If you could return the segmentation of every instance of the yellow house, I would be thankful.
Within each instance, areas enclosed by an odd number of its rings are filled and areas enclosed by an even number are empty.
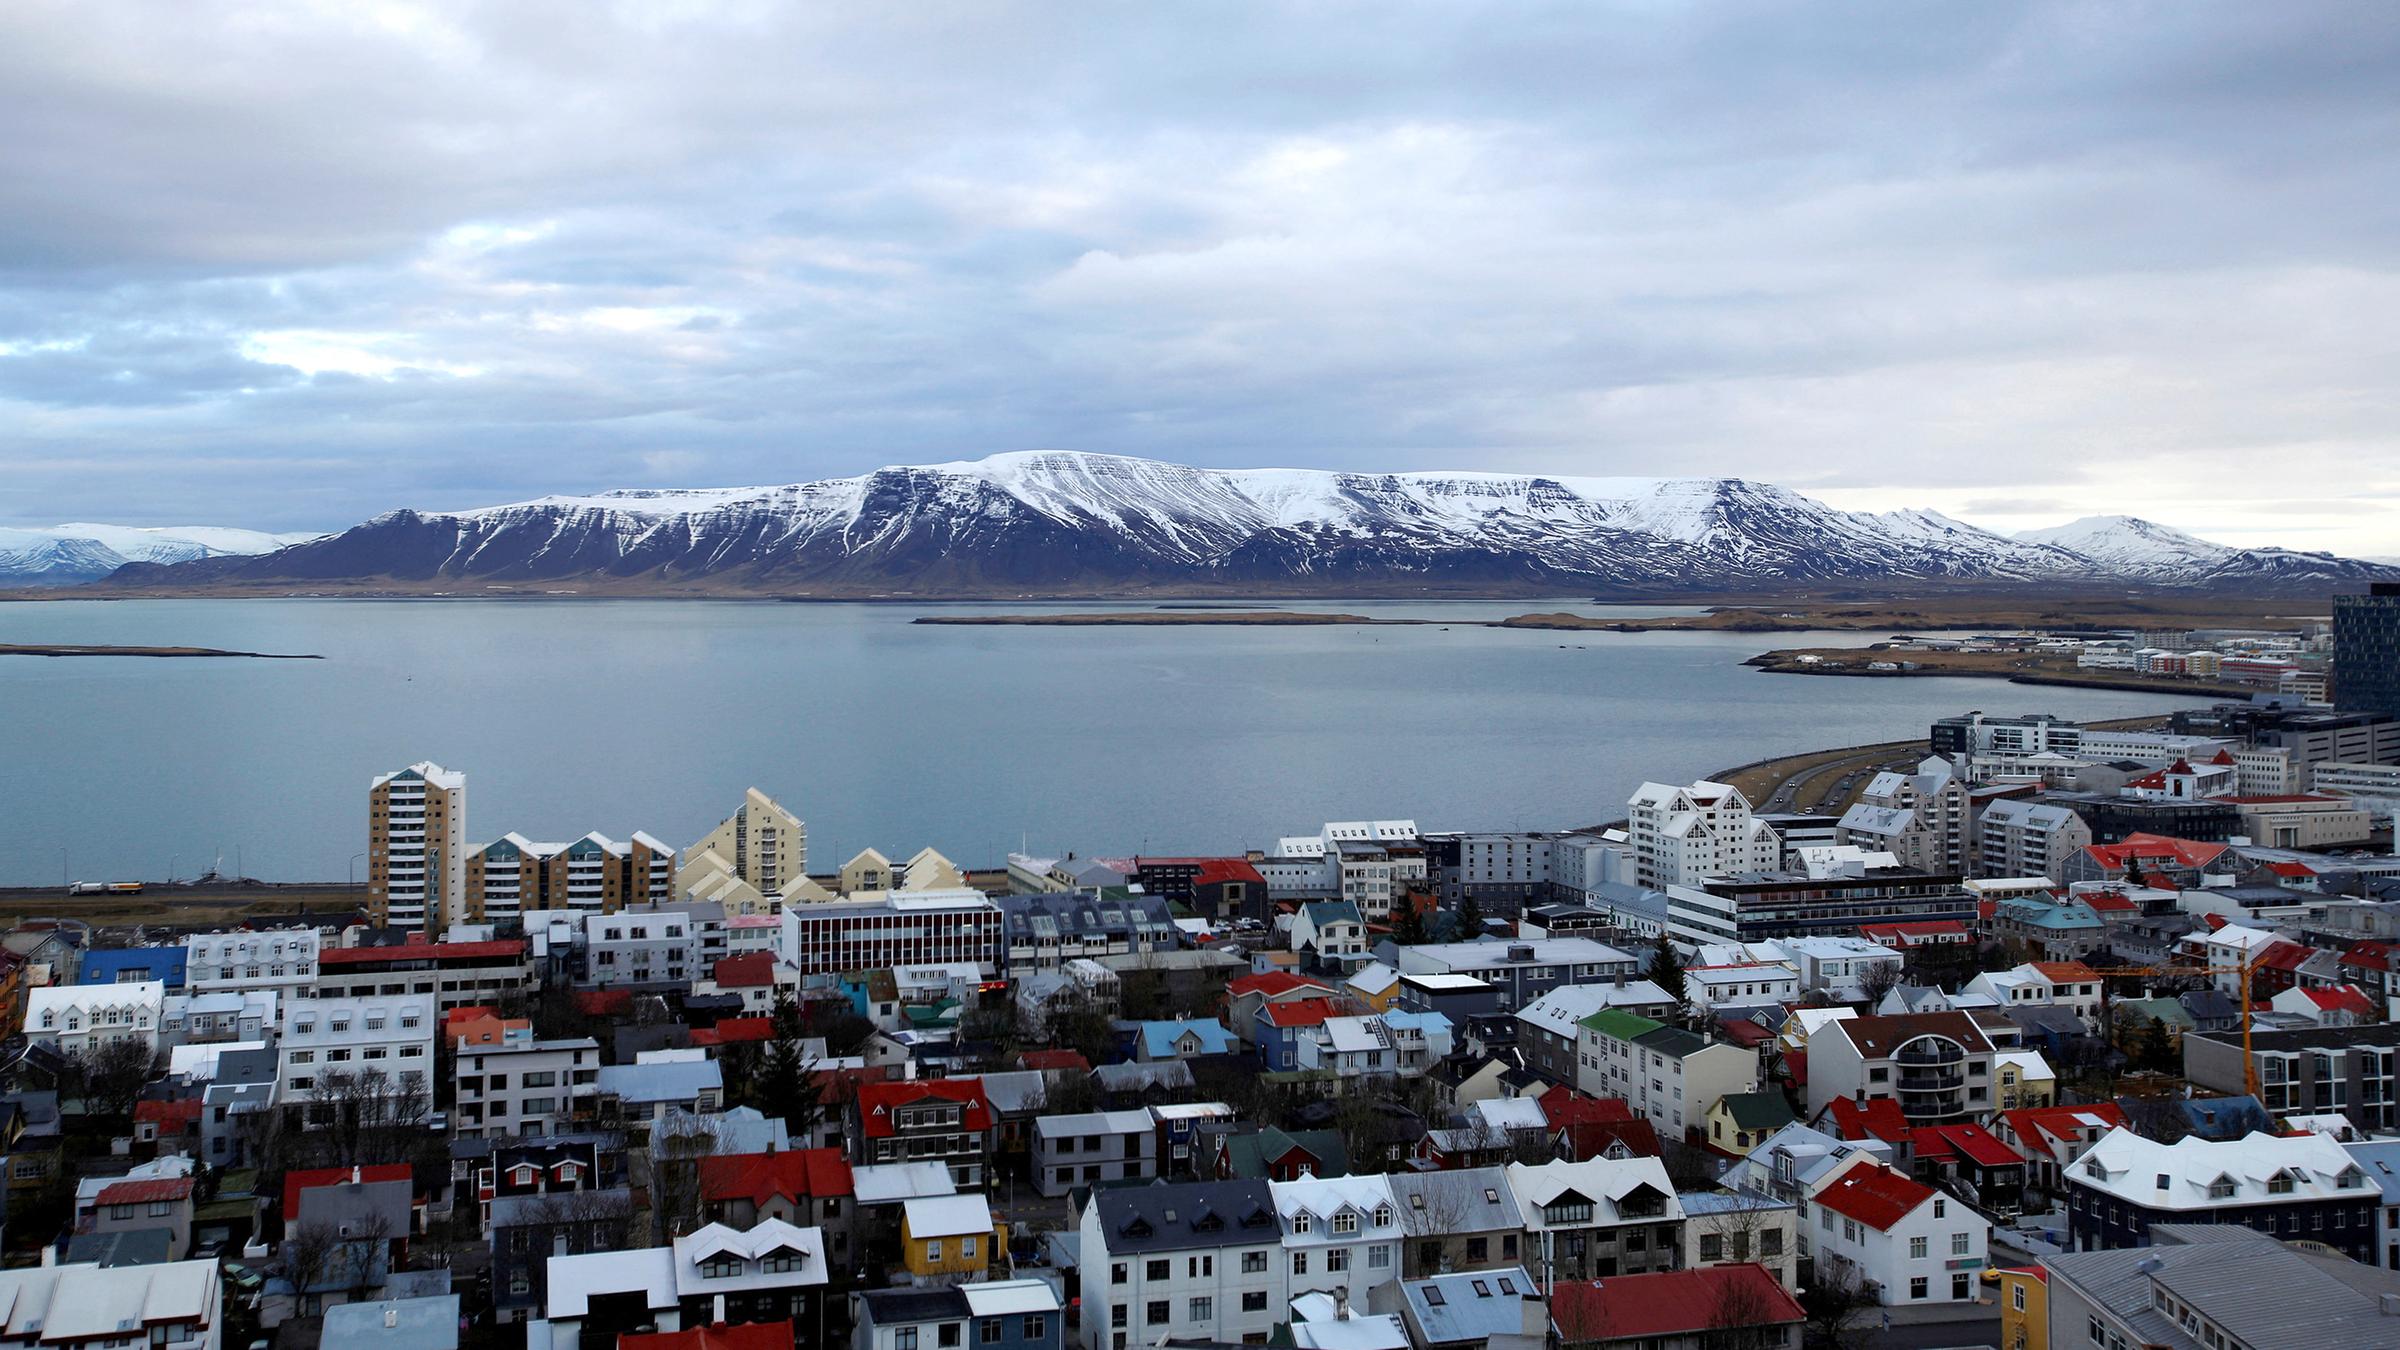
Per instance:
[[[2038,1267],[1988,1268],[1984,1276],[1998,1284],[2001,1325],[2000,1350],[2048,1350],[2047,1331],[2047,1294],[2044,1272]]]
[[[902,1237],[904,1264],[912,1275],[922,1278],[949,1277],[967,1279],[982,1277],[1005,1246],[1006,1228],[994,1221],[985,1197],[978,1193],[913,1199],[904,1202]]]
[[[1345,990],[1365,1006],[1369,1012],[1380,1014],[1393,1011],[1401,978],[1394,969],[1377,961],[1364,967],[1345,982]]]
[[[1745,1157],[1771,1134],[1795,1121],[1796,1117],[1783,1093],[1775,1090],[1725,1094],[1710,1109],[1707,1119],[1707,1145],[1717,1153],[1738,1158]]]
[[[1995,1066],[1997,1109],[2007,1110],[2052,1106],[2056,1100],[2056,1076],[2044,1059],[2037,1051],[2016,1051],[1997,1054],[1994,1059]]]

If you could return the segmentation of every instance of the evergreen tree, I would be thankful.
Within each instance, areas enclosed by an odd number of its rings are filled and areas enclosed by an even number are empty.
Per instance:
[[[789,990],[779,990],[772,1015],[772,1032],[756,1070],[753,1103],[763,1114],[783,1117],[794,1140],[811,1137],[825,1110],[820,1087],[802,1045],[804,1026],[800,1010]]]
[[[1427,941],[1429,936],[1423,915],[1412,896],[1403,898],[1394,914],[1391,935],[1395,944],[1403,947],[1421,944]]]
[[[1657,985],[1679,1005],[1687,999],[1687,985],[1683,968],[1664,933],[1657,940],[1654,956],[1648,971],[1648,979]]]
[[[1485,919],[1480,906],[1473,893],[1470,889],[1463,896],[1454,913],[1456,929],[1455,938],[1459,941],[1472,941],[1481,938],[1485,932]]]
[[[2153,1017],[2140,1037],[2139,1058],[2145,1068],[2163,1072],[2180,1072],[2181,1064],[2165,1023]]]

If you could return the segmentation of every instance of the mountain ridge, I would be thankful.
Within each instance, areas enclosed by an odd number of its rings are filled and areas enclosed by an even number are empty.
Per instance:
[[[2129,518],[2096,517],[2014,538],[1927,511],[1845,512],[1781,486],[1736,478],[1583,477],[1426,472],[1380,474],[1288,469],[1221,470],[1087,452],[1023,451],[946,464],[888,467],[852,477],[763,487],[618,489],[447,512],[402,509],[265,555],[128,564],[103,583],[110,589],[388,584],[400,588],[594,585],[809,595],[1013,596],[1228,590],[1363,594],[1363,589],[1570,593],[1598,588],[1676,593],[1929,583],[2293,589],[2391,575],[2391,569],[2331,555],[2217,545]]]

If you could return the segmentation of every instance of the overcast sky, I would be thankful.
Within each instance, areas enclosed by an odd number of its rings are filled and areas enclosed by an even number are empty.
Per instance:
[[[0,525],[83,520],[330,529],[395,506],[457,507],[612,486],[777,483],[1037,446],[1118,452],[1213,465],[1757,476],[1855,507],[1931,506],[2004,530],[2124,511],[2232,542],[2400,553],[2400,5],[2334,4],[1104,5],[106,4],[16,0],[0,16]]]

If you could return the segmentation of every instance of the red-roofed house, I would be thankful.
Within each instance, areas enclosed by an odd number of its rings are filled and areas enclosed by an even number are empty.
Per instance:
[[[1930,1184],[1958,1183],[1972,1188],[1978,1204],[1984,1211],[2006,1217],[2021,1212],[2027,1167],[2024,1157],[1981,1125],[1968,1123],[1922,1127],[1914,1133],[1912,1169],[1917,1178]]]
[[[181,1261],[189,1245],[193,1211],[194,1180],[188,1176],[119,1180],[98,1191],[89,1217],[77,1223],[77,1232],[103,1234],[162,1228],[169,1232],[168,1261]]]
[[[1882,1163],[1863,1158],[1820,1181],[1811,1197],[1817,1221],[1811,1235],[1818,1280],[1833,1272],[1852,1275],[1870,1285],[1878,1301],[1888,1306],[1975,1300],[1977,1276],[1987,1259],[1989,1226],[1970,1205],[1945,1196]]]
[[[787,1319],[769,1322],[730,1324],[718,1323],[669,1332],[626,1333],[617,1337],[617,1350],[789,1350],[797,1343],[793,1322]]]
[[[1227,986],[1226,1024],[1245,1040],[1255,1043],[1263,1010],[1269,1004],[1330,997],[1336,993],[1330,985],[1286,971],[1277,970],[1248,975],[1232,981]]]
[[[850,1164],[838,1148],[805,1148],[776,1152],[709,1157],[698,1160],[698,1181],[702,1206],[709,1220],[747,1231],[763,1218],[776,1218],[800,1227],[819,1226],[824,1230],[827,1257],[838,1262],[851,1254],[854,1186]]]
[[[746,1012],[761,1015],[771,1012],[776,998],[776,958],[772,953],[761,952],[721,958],[716,962],[710,978],[699,983],[695,992],[738,995]]]
[[[282,1210],[286,1225],[297,1223],[301,1210],[302,1196],[306,1191],[324,1186],[401,1180],[414,1182],[414,1173],[410,1165],[403,1163],[370,1165],[358,1168],[326,1168],[287,1172],[282,1193]]]
[[[2064,882],[2139,880],[2150,885],[2170,885],[2182,890],[2201,886],[2204,874],[2222,872],[2228,864],[2226,845],[2137,832],[2114,844],[2088,846],[2067,858]]]
[[[533,1038],[533,1024],[529,1018],[502,1018],[493,1007],[472,1006],[447,1010],[443,1017],[443,1035],[454,1049],[463,1046],[493,1046],[529,1043]]]
[[[1045,1048],[1021,1051],[1017,1057],[1018,1066],[1021,1070],[1049,1073],[1065,1073],[1088,1074],[1092,1067],[1087,1058],[1080,1052],[1068,1049]]]
[[[1869,924],[1860,926],[1860,935],[1866,940],[1897,950],[1935,944],[1966,944],[1971,938],[1963,920],[1941,920]]]
[[[2344,979],[2357,985],[2378,1002],[2386,1001],[2400,982],[2400,944],[2372,941],[2362,941],[2351,946],[2340,956],[2339,967]]]
[[[2029,1164],[2028,1179],[2035,1187],[2054,1192],[2060,1190],[2063,1170],[2109,1131],[2127,1125],[2123,1111],[2113,1103],[2020,1108],[1996,1114],[1992,1132],[2004,1143],[2015,1149]]]
[[[1570,1161],[1586,1161],[1600,1157],[1623,1156],[1662,1157],[1663,1147],[1652,1121],[1636,1116],[1628,1102],[1615,1098],[1595,1098],[1569,1088],[1554,1088],[1537,1099],[1550,1137],[1559,1147],[1559,1155]]]
[[[1138,856],[1130,861],[1132,878],[1149,893],[1187,906],[1195,916],[1218,920],[1243,916],[1263,918],[1268,886],[1254,865],[1240,857],[1172,857]]]
[[[731,1044],[762,1044],[774,1038],[773,1018],[760,1015],[723,1018],[713,1026],[692,1029],[689,1044],[694,1047],[718,1047]]]
[[[960,1189],[982,1189],[993,1145],[994,1113],[979,1077],[958,1077],[942,1079],[859,1084],[851,1110],[859,1163],[940,1161],[947,1165]]]
[[[196,1142],[203,1103],[198,1097],[176,1100],[143,1100],[134,1107],[135,1138],[140,1142],[173,1146]],[[196,1147],[188,1151],[194,1156],[197,1152]]]
[[[2345,984],[2318,988],[2301,987],[2287,988],[2268,1002],[2273,1011],[2306,1017],[2321,1026],[2335,1027],[2359,1025],[2382,1020],[2376,1013],[2376,1004],[2356,985]]]
[[[1911,1125],[1897,1100],[1888,1096],[1861,1101],[1839,1097],[1828,1103],[1825,1114],[1817,1123],[1841,1139],[1859,1141],[1878,1139],[1894,1145],[1897,1156],[1905,1160],[1916,1127]]]
[[[1764,1266],[1747,1263],[1557,1283],[1551,1290],[1550,1314],[1562,1350],[1676,1350],[1708,1344],[1730,1324],[1742,1328],[1743,1344],[1775,1350],[1799,1346],[1807,1315],[1798,1303]]]

